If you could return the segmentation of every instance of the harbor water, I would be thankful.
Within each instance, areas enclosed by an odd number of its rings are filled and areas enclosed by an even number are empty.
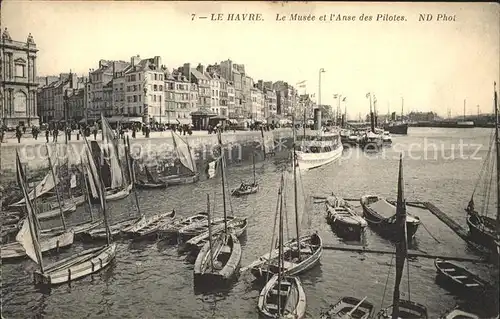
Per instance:
[[[32,273],[38,265],[28,259],[2,265],[3,297],[3,318],[258,318],[257,301],[261,287],[253,283],[253,275],[243,272],[236,283],[227,290],[203,294],[195,293],[193,285],[193,267],[178,251],[176,246],[165,242],[141,242],[119,241],[116,259],[111,267],[102,272],[67,285],[55,287],[48,294],[37,291],[32,283]],[[365,194],[377,194],[395,200],[396,193],[399,153],[404,155],[405,196],[408,201],[430,201],[465,227],[465,208],[469,200],[488,149],[492,129],[473,128],[469,129],[410,128],[407,136],[392,136],[393,146],[384,148],[381,153],[368,155],[356,149],[346,149],[340,161],[300,174],[299,185],[301,220],[301,232],[318,231],[325,244],[363,245],[375,249],[393,249],[392,244],[368,229],[362,243],[349,242],[345,243],[334,234],[326,222],[325,204],[313,202],[309,195],[325,196],[333,192],[344,197],[357,198]],[[318,318],[320,311],[343,296],[366,297],[377,309],[391,304],[395,270],[394,259],[391,255],[369,254],[329,250],[324,250],[320,265],[300,276],[307,296],[307,318]],[[236,216],[248,217],[249,223],[246,236],[242,238],[242,268],[269,250],[273,229],[282,158],[256,162],[256,175],[261,188],[257,194],[239,198],[230,198],[229,210]],[[148,215],[175,209],[177,216],[185,217],[206,209],[206,193],[210,194],[216,205],[214,215],[222,216],[222,199],[219,176],[195,184],[171,187],[164,190],[140,191],[138,195],[142,210]],[[435,283],[436,273],[432,258],[411,258],[409,262],[409,287],[406,273],[401,286],[402,298],[409,299],[427,306],[430,318],[435,318],[458,303],[467,306],[467,302]],[[437,255],[479,258],[460,238],[428,211],[413,209],[409,211],[420,217],[422,223],[410,248]],[[252,163],[250,159],[228,167],[227,174],[230,187],[237,187],[241,182],[252,178]],[[109,203],[110,212],[116,220],[135,212],[133,195],[123,200]],[[497,278],[495,267],[487,264],[462,262],[465,267],[492,283]],[[287,186],[288,236],[295,236],[291,182],[287,173]],[[75,243],[72,247],[59,254],[48,255],[43,261],[47,264],[80,250],[99,245]],[[83,219],[84,209],[79,208],[69,219]],[[489,201],[496,203],[496,196]]]

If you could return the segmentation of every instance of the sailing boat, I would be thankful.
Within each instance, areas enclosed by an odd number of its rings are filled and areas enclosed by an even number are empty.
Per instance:
[[[499,133],[498,102],[498,97],[496,89],[496,81],[494,87],[495,126],[494,139],[491,144],[478,180],[474,189],[468,205],[466,209],[467,215],[467,224],[469,228],[470,236],[474,241],[498,252],[500,244],[500,167],[499,163],[500,155],[500,138]],[[491,189],[492,178],[494,166],[496,166],[496,187],[497,195],[496,216],[496,220],[486,215],[482,215],[475,209],[474,200],[474,194],[479,183],[484,177],[488,183],[487,188],[488,193]],[[488,210],[488,206],[489,194],[485,197],[484,210]],[[491,152],[495,147],[495,153]]]
[[[145,181],[140,179],[135,182],[135,186],[136,188],[145,189],[163,189],[167,187],[167,184],[154,178],[153,176],[146,165],[145,164],[144,168],[147,180]]]
[[[67,231],[63,210],[59,209],[63,229],[55,234],[50,233],[41,235],[38,241],[39,243],[40,252],[44,252],[69,246],[73,244],[74,238],[74,234],[73,230]],[[10,243],[5,244],[0,247],[0,256],[2,260],[14,259],[30,255],[19,241],[15,241]],[[34,201],[37,197],[36,186],[32,193],[25,196],[25,206],[28,210],[28,202],[30,202],[30,195],[32,194]],[[29,220],[25,217],[20,231],[18,233],[18,237],[23,229],[27,229]],[[38,216],[34,215],[34,222],[35,222],[40,230],[40,227]],[[26,176],[23,169],[24,184],[26,184]],[[33,210],[33,214],[37,211]]]
[[[210,199],[207,193],[207,212],[209,228],[209,235],[208,242],[203,246],[196,259],[194,267],[194,276],[195,284],[212,282],[215,280],[227,281],[235,276],[240,265],[242,252],[240,243],[236,235],[228,230],[226,221],[226,226],[225,231],[217,235],[213,236],[210,224]]]
[[[90,237],[92,239],[105,239],[108,235],[108,231],[110,232],[110,236],[114,237],[119,235],[126,231],[138,226],[146,224],[147,221],[144,214],[140,210],[137,194],[135,191],[133,180],[134,179],[129,169],[130,184],[131,188],[134,192],[135,202],[138,216],[134,216],[112,225],[108,227],[95,228],[91,230],[84,233],[86,237]],[[128,151],[125,152],[127,163],[127,168],[129,168]],[[84,139],[89,150],[91,149],[85,137]],[[105,195],[106,200],[109,200],[109,196]],[[103,123],[105,123],[105,119],[103,117]],[[101,182],[102,180],[101,176],[100,178]],[[102,166],[100,168],[102,171]],[[127,191],[127,195],[129,194]]]
[[[94,197],[98,198],[98,193],[95,187],[96,183],[93,178],[89,165],[83,156],[80,163],[81,169],[81,185],[84,198],[88,204],[86,206],[90,212],[91,220],[74,225],[70,226],[76,236],[84,233],[98,227],[102,224],[103,220],[96,220],[93,213],[92,209],[92,205],[90,201],[90,197],[89,184],[91,190]],[[49,235],[54,236],[62,233],[66,228],[65,223],[62,224],[64,225],[48,229],[44,229],[40,231],[42,235]]]
[[[141,217],[135,222],[129,226],[122,229],[122,233],[130,237],[143,238],[149,237],[155,234],[159,231],[159,227],[171,220],[175,217],[175,210],[168,212],[153,215],[147,218],[141,213],[138,199],[136,187],[135,175],[133,167],[131,163],[130,146],[129,140],[127,135],[125,147],[125,155],[130,178],[132,182],[134,195],[138,212]]]
[[[407,255],[406,213],[406,205],[404,197],[404,185],[403,174],[402,155],[401,153],[399,164],[398,189],[396,219],[396,223],[400,228],[398,241],[396,244],[396,277],[393,295],[393,305],[381,310],[378,314],[378,319],[387,318],[399,318],[403,319],[407,318],[418,319],[428,319],[427,309],[424,305],[408,300],[400,299],[400,285],[403,274],[404,266]]]
[[[296,232],[296,237],[284,244],[284,255],[285,261],[282,268],[287,275],[297,275],[309,270],[319,263],[322,253],[323,247],[321,237],[316,233],[309,235],[300,236],[297,187],[297,170],[298,166],[296,153],[295,138],[295,129],[293,135],[292,163],[294,187],[294,204]],[[267,278],[267,274],[275,274],[278,270],[278,249],[275,249],[269,253],[265,254],[242,270],[251,269],[252,274],[257,278]]]
[[[197,172],[196,163],[195,164],[193,153],[188,143],[183,139],[178,134],[173,131],[171,131],[174,148],[177,156],[176,161],[177,166],[178,170],[177,174],[162,176],[160,178],[161,181],[167,183],[168,186],[194,183],[199,180],[199,173]],[[183,174],[179,173],[180,169],[184,169],[183,168],[188,170],[188,172]]]
[[[208,224],[208,230],[188,240],[182,248],[181,246],[181,251],[186,249],[191,250],[191,253],[197,254],[209,241],[211,231],[214,236],[227,237],[229,229],[236,237],[240,237],[246,230],[248,223],[247,218],[240,218],[232,216],[227,216],[226,199],[226,184],[225,171],[226,167],[225,163],[225,159],[222,147],[222,142],[221,133],[219,130],[218,135],[218,140],[220,152],[220,157],[219,161],[221,169],[221,174],[223,205],[224,214],[221,225],[216,226],[215,229],[211,229],[214,223],[211,220]]]
[[[255,160],[255,152],[253,152],[252,162],[253,166],[253,183],[244,183],[242,182],[240,186],[232,191],[231,194],[234,196],[240,196],[252,194],[257,192],[259,188],[259,184],[256,181]]]
[[[108,122],[105,117],[101,113],[102,135],[102,154],[96,154],[94,158],[102,158],[101,165],[99,170],[101,178],[107,188],[105,194],[108,201],[118,200],[127,197],[132,189],[132,181],[125,185],[126,181],[120,161],[116,137]],[[98,144],[94,140],[93,142],[96,150],[96,153],[99,148]],[[109,185],[106,183],[109,179]]]
[[[27,221],[23,226],[16,238],[26,250],[27,255],[37,263],[40,269],[34,271],[34,281],[35,285],[55,285],[76,280],[77,279],[96,272],[105,267],[114,259],[116,252],[116,244],[111,244],[109,236],[107,245],[99,248],[94,248],[86,250],[47,266],[44,266],[40,245],[40,229],[35,221],[36,217],[34,213],[35,211],[26,189],[25,176],[17,151],[16,153],[17,178],[26,200],[27,216]],[[107,219],[106,215],[105,202],[102,198],[102,189],[100,186],[101,192],[101,200],[106,228],[107,226]]]
[[[306,296],[299,277],[285,276],[284,262],[283,223],[283,201],[284,179],[282,174],[281,181],[278,195],[279,199],[279,225],[278,248],[278,269],[277,274],[270,279],[259,294],[258,307],[260,313],[269,318],[283,318],[298,319],[304,317],[306,309]]]

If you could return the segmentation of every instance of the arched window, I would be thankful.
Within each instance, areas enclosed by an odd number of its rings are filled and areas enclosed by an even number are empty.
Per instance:
[[[27,98],[25,93],[21,91],[19,91],[15,93],[14,98],[14,114],[20,116],[18,115],[26,114],[27,108]]]

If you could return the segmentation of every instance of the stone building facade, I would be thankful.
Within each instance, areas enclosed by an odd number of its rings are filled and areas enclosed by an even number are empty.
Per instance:
[[[37,101],[37,88],[38,84],[37,79],[36,65],[37,49],[33,38],[30,33],[27,38],[26,42],[21,42],[12,40],[6,27],[2,34],[0,48],[0,124],[12,128],[18,125],[25,126],[39,126],[39,118],[36,111]]]

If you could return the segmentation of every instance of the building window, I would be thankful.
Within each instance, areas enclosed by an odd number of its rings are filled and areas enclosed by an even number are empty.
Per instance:
[[[16,77],[26,77],[25,72],[25,65],[21,64],[15,64],[15,71]]]
[[[137,102],[137,97],[135,94],[133,97],[133,102]]]

